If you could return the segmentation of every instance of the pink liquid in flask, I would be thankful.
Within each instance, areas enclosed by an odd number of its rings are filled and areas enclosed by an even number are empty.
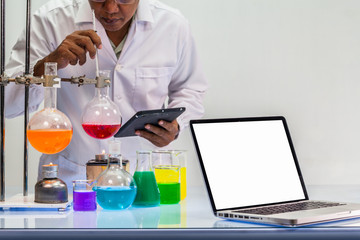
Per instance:
[[[121,125],[122,124],[113,124],[107,125],[95,124],[83,123],[82,126],[86,133],[92,137],[95,138],[100,139],[104,139],[109,138],[116,134],[119,129],[120,129]]]

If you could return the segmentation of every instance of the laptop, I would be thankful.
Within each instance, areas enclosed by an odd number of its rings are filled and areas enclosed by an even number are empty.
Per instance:
[[[213,211],[216,216],[221,218],[235,220],[287,226],[299,226],[351,218],[360,217],[360,204],[324,201],[311,201],[308,196],[285,118],[280,116],[264,117],[190,120],[190,126],[191,132]]]

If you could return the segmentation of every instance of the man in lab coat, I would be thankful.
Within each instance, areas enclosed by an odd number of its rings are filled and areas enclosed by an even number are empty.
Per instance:
[[[124,123],[140,110],[176,107],[186,107],[186,112],[172,122],[160,121],[162,128],[146,124],[147,131],[136,131],[137,137],[122,138],[122,155],[131,161],[131,171],[134,171],[137,150],[168,146],[187,125],[190,119],[200,118],[204,112],[202,101],[207,85],[200,64],[188,22],[178,11],[157,1],[149,0],[56,0],[50,1],[39,9],[31,19],[31,61],[35,77],[44,74],[44,62],[58,62],[58,75],[63,78],[85,75],[90,78],[95,78],[95,56],[97,48],[100,70],[111,70],[111,79],[110,96],[120,109]],[[69,184],[72,179],[85,179],[85,163],[108,147],[107,141],[91,138],[83,130],[81,124],[81,115],[87,103],[93,98],[95,90],[93,84],[79,87],[64,82],[58,92],[58,109],[66,114],[72,122],[74,132],[72,140],[68,147],[60,153],[52,155],[42,155],[39,166],[51,162],[59,164],[59,176]],[[13,117],[23,114],[24,87],[9,83],[6,89],[6,117]],[[25,34],[23,34],[13,48],[10,60],[6,67],[6,74],[13,76],[21,74],[24,70],[25,48]],[[43,99],[43,87],[32,85],[30,89],[30,98],[29,111],[36,111]],[[95,12],[97,32],[93,31],[92,8]]]

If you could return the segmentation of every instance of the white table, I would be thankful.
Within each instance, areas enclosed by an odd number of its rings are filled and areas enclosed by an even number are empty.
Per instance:
[[[131,208],[127,210],[113,211],[98,210],[93,212],[75,212],[71,210],[63,212],[50,211],[46,212],[34,211],[6,211],[0,212],[0,237],[10,237],[14,239],[21,239],[25,236],[29,239],[51,239],[51,240],[68,238],[74,239],[78,238],[89,239],[151,239],[158,237],[177,239],[189,238],[194,239],[217,239],[221,238],[234,239],[247,239],[251,237],[255,239],[288,239],[295,236],[296,239],[307,238],[325,239],[350,238],[360,237],[360,219],[349,220],[317,225],[308,227],[292,228],[278,227],[240,222],[228,221],[214,217],[205,189],[201,187],[194,187],[189,189],[187,198],[179,204],[173,205],[162,205],[158,207],[146,208]],[[309,186],[309,195],[312,199],[327,200],[360,202],[360,186]]]

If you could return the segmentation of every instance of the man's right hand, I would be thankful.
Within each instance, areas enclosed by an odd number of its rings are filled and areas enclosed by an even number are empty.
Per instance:
[[[44,74],[44,62],[57,62],[57,68],[60,69],[64,68],[69,65],[76,65],[78,64],[83,65],[86,61],[86,53],[89,52],[89,56],[94,59],[96,55],[96,48],[101,49],[102,47],[101,40],[95,31],[91,30],[85,30],[81,31],[76,31],[66,37],[56,50],[51,53],[43,59],[37,62],[34,68],[34,76],[40,76]]]

